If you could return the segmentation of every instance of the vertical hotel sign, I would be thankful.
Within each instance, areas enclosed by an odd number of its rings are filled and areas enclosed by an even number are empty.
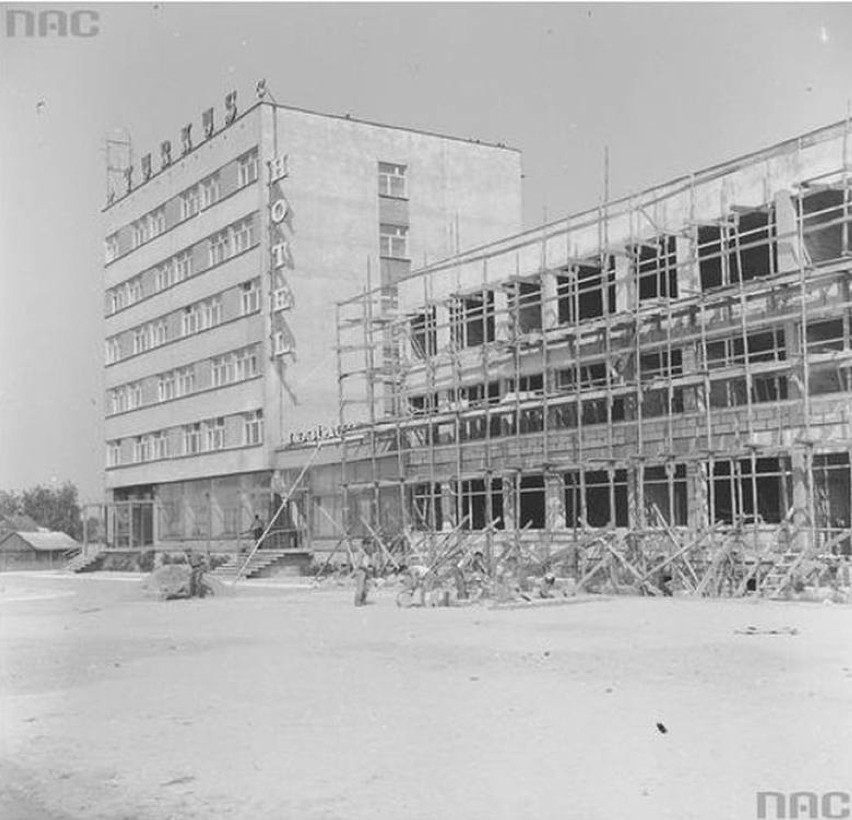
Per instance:
[[[269,162],[268,201],[270,236],[270,264],[271,324],[270,351],[279,377],[283,379],[288,360],[295,360],[295,340],[288,324],[287,315],[294,305],[294,298],[288,279],[288,271],[294,267],[291,249],[293,232],[291,208],[285,194],[285,185],[289,176],[288,155],[284,154],[276,157]]]

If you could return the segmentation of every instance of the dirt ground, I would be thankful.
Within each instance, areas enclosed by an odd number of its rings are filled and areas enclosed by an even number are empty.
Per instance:
[[[337,820],[524,818],[610,820],[614,818],[754,820],[757,790],[852,791],[852,608],[835,605],[713,600],[581,597],[561,605],[501,611],[479,606],[445,609],[397,609],[392,592],[381,589],[367,608],[353,608],[351,588],[272,588],[248,582],[233,594],[195,601],[156,602],[129,576],[6,573],[0,577],[0,813],[2,820],[182,820],[190,818]],[[748,626],[783,634],[737,634]]]

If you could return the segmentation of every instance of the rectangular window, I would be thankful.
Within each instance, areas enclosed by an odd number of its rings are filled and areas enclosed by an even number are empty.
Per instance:
[[[457,347],[470,347],[477,346],[494,341],[495,333],[494,297],[493,291],[485,291],[484,293],[460,298],[451,306],[450,313],[451,335],[452,340]]]
[[[185,251],[175,256],[175,273],[176,281],[179,282],[189,278],[192,274],[192,256],[190,251]]]
[[[509,312],[517,335],[542,330],[541,287],[540,283],[517,282],[510,285],[508,302]]]
[[[209,242],[209,265],[212,266],[223,262],[230,256],[231,250],[231,243],[229,230],[225,230],[215,235]]]
[[[570,324],[599,317],[616,312],[615,274],[615,257],[609,254],[606,258],[606,271],[600,262],[592,260],[564,269],[563,273],[557,276],[557,296],[558,320],[560,324]]]
[[[583,499],[585,503],[586,523],[591,527],[628,527],[627,470],[615,470],[611,473],[605,470],[599,471],[586,471],[582,476],[576,471],[565,473],[565,493],[566,523],[568,527],[583,527],[582,515]]]
[[[106,346],[106,363],[109,364],[115,363],[121,359],[121,353],[119,340],[116,338],[107,339]]]
[[[168,437],[165,431],[160,431],[152,434],[152,458],[157,460],[164,459],[169,457],[168,442]]]
[[[718,225],[701,226],[698,230],[698,245],[697,250],[702,291],[729,285],[759,277],[768,276],[777,270],[777,246],[774,208],[742,212],[731,221]]]
[[[150,460],[151,450],[151,443],[148,436],[139,436],[134,439],[134,463],[143,463]]]
[[[167,324],[165,320],[160,320],[151,325],[151,342],[153,347],[161,346],[167,342]]]
[[[220,197],[220,183],[218,173],[202,181],[200,186],[201,192],[201,209],[210,207],[218,201]]]
[[[185,308],[182,314],[182,336],[188,336],[197,333],[201,328],[201,319],[199,309],[197,305],[192,305]]]
[[[278,356],[284,355],[290,353],[292,348],[286,335],[283,331],[278,331],[273,334],[273,355]]]
[[[250,248],[254,244],[253,227],[253,220],[250,218],[236,224],[232,229],[233,239],[233,253],[238,254]]]
[[[805,194],[800,200],[803,239],[811,264],[821,264],[839,259],[849,252],[849,204],[842,189],[826,189]]]
[[[156,267],[154,282],[155,292],[159,292],[170,287],[173,281],[173,276],[174,266],[172,260],[169,260]]]
[[[256,376],[258,372],[258,359],[257,350],[254,346],[238,352],[235,358],[235,380],[240,381],[245,380]]]
[[[262,428],[263,420],[263,415],[262,410],[257,410],[244,416],[244,437],[245,445],[256,445],[262,443],[263,437],[263,432]]]
[[[385,224],[380,224],[380,256],[385,258],[408,259],[408,226]]]
[[[225,447],[225,418],[217,418],[206,423],[206,449],[210,451],[220,450]]]
[[[134,249],[140,246],[146,242],[148,238],[148,220],[144,218],[133,223],[132,224],[132,246]]]
[[[118,238],[117,234],[111,234],[105,241],[105,261],[108,263],[114,260],[118,257]]]
[[[189,366],[181,369],[177,372],[177,386],[178,396],[185,396],[195,392],[195,371],[194,366]]]
[[[222,306],[221,297],[217,296],[208,300],[203,304],[202,323],[200,330],[212,328],[220,324],[222,319]]]
[[[159,376],[158,383],[158,401],[162,402],[172,400],[176,395],[176,378],[173,370]]]
[[[141,382],[136,382],[127,386],[128,396],[128,409],[131,410],[136,409],[142,406],[142,386]]]
[[[140,275],[127,282],[126,286],[127,300],[127,304],[131,305],[141,300],[143,295],[142,286],[142,280]]]
[[[107,467],[115,467],[120,465],[121,461],[121,445],[120,441],[110,441],[107,445]]]
[[[671,526],[687,526],[687,489],[686,468],[685,464],[671,464],[667,466],[648,466],[644,468],[644,493],[647,523],[654,528],[660,523],[655,511],[659,512],[665,522]]]
[[[258,280],[252,280],[241,285],[241,311],[243,315],[257,312],[260,308],[260,290]]]
[[[792,474],[789,458],[757,458],[754,463],[754,473],[751,459],[717,461],[713,464],[712,477],[713,521],[731,524],[736,522],[748,524],[760,523],[778,524],[785,518],[792,504]]]
[[[187,190],[180,195],[181,207],[181,218],[185,220],[190,218],[199,212],[200,204],[198,186],[194,186]]]
[[[148,350],[150,340],[147,326],[136,328],[133,333],[133,352],[135,356]]]
[[[393,164],[389,163],[379,162],[379,171],[378,175],[379,187],[379,195],[383,196],[403,199],[407,197],[406,172],[406,166]]]
[[[212,359],[212,375],[213,387],[219,387],[228,384],[234,380],[234,371],[233,358],[231,354],[229,354]]]
[[[481,479],[468,480],[455,483],[458,492],[457,505],[459,520],[464,522],[463,529],[468,530],[483,530],[492,522],[497,529],[504,529],[503,516],[503,502],[502,481],[498,479],[491,479],[490,493],[486,491],[486,482]],[[491,519],[487,515],[490,495]],[[428,490],[429,485],[420,485],[424,490]],[[438,487],[437,499],[440,499],[440,488]]]
[[[238,172],[239,188],[253,183],[258,179],[258,158],[257,151],[253,151],[239,158],[238,163]]]
[[[283,287],[275,290],[273,294],[273,309],[276,311],[281,311],[290,309],[293,305],[293,298],[292,293],[289,288]]]
[[[166,229],[166,220],[164,208],[159,208],[148,215],[149,225],[149,233],[152,238],[164,233]]]
[[[413,316],[410,321],[410,334],[412,354],[418,359],[426,359],[436,355],[437,351],[437,331],[436,308],[432,307]]]
[[[677,298],[677,283],[676,241],[674,236],[661,236],[633,248],[634,260],[634,269],[639,291],[639,300]]]
[[[202,442],[201,438],[202,432],[200,423],[185,425],[183,429],[184,437],[184,454],[187,455],[197,454],[201,452]]]

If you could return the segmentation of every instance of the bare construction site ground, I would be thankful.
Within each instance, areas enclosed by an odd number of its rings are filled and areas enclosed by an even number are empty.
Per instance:
[[[381,591],[362,609],[353,608],[351,588],[275,589],[247,583],[232,596],[163,603],[146,597],[137,579],[10,574],[0,576],[0,690],[2,697],[0,816],[5,820],[224,818],[331,820],[439,818],[578,818],[692,818],[753,820],[757,790],[852,791],[852,608],[834,605],[716,600],[582,597],[558,606],[503,610],[481,607],[399,610],[390,591]]]

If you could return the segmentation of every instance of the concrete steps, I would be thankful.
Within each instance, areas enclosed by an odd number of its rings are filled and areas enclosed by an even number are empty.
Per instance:
[[[92,569],[94,564],[101,558],[105,551],[104,549],[90,550],[86,553],[81,552],[69,561],[65,568],[67,570],[74,573],[80,573]]]
[[[265,571],[282,561],[289,556],[305,554],[301,551],[265,549],[258,549],[252,556],[242,575],[246,578],[257,577]],[[234,579],[246,560],[246,555],[241,554],[231,558],[226,563],[207,574],[222,581],[230,581]]]

